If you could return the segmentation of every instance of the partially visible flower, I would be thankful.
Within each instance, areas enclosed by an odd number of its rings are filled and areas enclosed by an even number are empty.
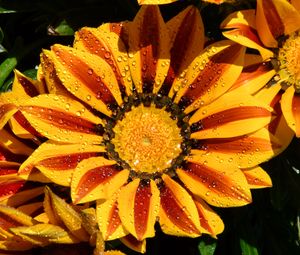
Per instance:
[[[186,0],[137,0],[140,5],[154,5],[167,4],[172,3],[178,1],[184,2]],[[201,0],[204,2],[212,3],[217,4],[221,4],[226,2],[229,3],[235,2],[237,0]]]
[[[275,71],[274,81],[280,84],[282,91],[278,88],[279,98],[282,113],[290,128],[293,130],[297,137],[300,137],[300,69],[299,65],[300,53],[300,7],[299,1],[295,0],[290,1],[284,0],[258,0],[256,10],[248,10],[236,12],[232,14],[222,23],[221,27],[230,30],[222,33],[228,38],[243,45],[258,50],[265,61],[266,65],[272,64]],[[260,83],[262,88],[266,83]]]

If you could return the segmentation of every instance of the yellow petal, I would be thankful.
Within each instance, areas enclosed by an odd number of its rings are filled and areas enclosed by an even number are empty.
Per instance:
[[[159,8],[153,4],[149,6],[142,6],[139,11],[134,20],[129,27],[129,65],[131,72],[132,78],[138,93],[157,93],[163,83],[168,71],[170,62],[170,42],[167,28],[160,13]]]
[[[140,5],[153,5],[158,4],[156,5],[163,4],[167,4],[172,3],[177,1],[179,0],[137,0]]]
[[[172,180],[169,176],[164,174],[162,178],[164,182],[164,186],[160,189],[161,195],[161,204],[159,220],[162,230],[164,233],[172,235],[181,236],[196,237],[201,235],[200,228],[201,230],[198,212],[195,204],[192,198],[184,188],[176,182]]]
[[[98,128],[102,126],[102,120],[95,116],[80,103],[69,98],[62,96],[53,95],[49,94],[50,95],[41,95],[32,99],[27,101],[26,103],[19,107],[20,110],[33,127],[40,133],[50,139],[60,142],[75,143],[88,142],[101,143],[101,135],[104,132]]]
[[[135,237],[129,234],[129,235],[126,236],[120,239],[121,242],[131,249],[137,252],[141,253],[145,253],[146,251],[146,239],[142,240],[143,241],[138,241]]]
[[[101,199],[108,199],[112,195],[126,182],[129,175],[129,170],[120,170],[117,166],[115,161],[109,160],[102,157],[94,157],[85,160],[79,163],[73,174],[71,186],[71,196],[74,203],[81,203],[94,200]]]
[[[159,212],[159,191],[154,181],[150,179],[150,182],[143,182],[139,179],[135,179],[121,189],[120,194],[118,198],[118,203],[119,215],[121,219],[122,223],[126,230],[127,230],[140,241],[146,238],[151,237],[155,235],[154,225]]]
[[[261,167],[258,166],[253,168],[247,169],[243,169],[243,172],[251,189],[255,189],[268,187],[272,187],[272,181],[270,177]]]
[[[45,197],[47,197],[50,202],[52,209],[53,212],[54,210],[54,214],[58,216],[59,218],[70,232],[81,241],[87,241],[89,238],[88,234],[84,229],[82,226],[82,219],[79,213],[76,211],[68,204],[62,199],[56,195],[47,187],[45,189]]]
[[[192,138],[200,139],[213,138],[229,138],[242,135],[253,132],[267,125],[271,120],[271,107],[250,95],[244,94],[242,100],[239,91],[233,91],[228,93],[227,93],[209,105],[201,107],[190,119],[190,123],[197,127],[191,135]]]
[[[180,179],[192,193],[200,197],[213,206],[222,207],[227,207],[240,206],[248,204],[251,202],[251,193],[245,177],[240,169],[231,165],[224,164],[215,160],[205,160],[201,157],[194,156],[187,158],[188,162],[184,164],[182,169],[177,169],[176,171]]]
[[[180,74],[179,78],[174,81],[173,86],[169,94],[170,97],[173,97],[174,93],[178,91],[174,100],[174,102],[179,104],[182,108],[186,108],[184,113],[189,113],[204,105],[208,104],[226,92],[234,83],[239,76],[242,70],[244,61],[245,47],[228,41],[222,41],[213,44],[208,47],[197,57],[194,60],[187,69],[187,71]]]
[[[47,141],[38,147],[34,152],[21,166],[19,170],[19,175],[26,180],[31,179],[30,175],[35,166],[38,169],[46,176],[55,183],[64,186],[70,186],[72,174],[78,163],[87,158],[91,157],[100,156],[104,150],[104,148],[97,145],[81,144],[64,144],[58,143],[54,141]]]
[[[100,229],[103,235],[104,240],[112,240],[120,238],[125,236],[129,233],[124,228],[120,219],[117,200],[120,193],[118,190],[117,192],[104,202],[101,202],[99,199],[97,202],[97,219],[99,226]]]

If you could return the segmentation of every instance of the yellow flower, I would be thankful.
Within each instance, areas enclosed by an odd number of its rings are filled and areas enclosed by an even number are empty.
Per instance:
[[[299,94],[300,90],[300,52],[299,48],[300,44],[300,8],[299,1],[295,0],[290,1],[284,0],[258,0],[256,10],[250,10],[240,11],[232,14],[225,20],[221,26],[226,29],[233,29],[223,33],[226,37],[245,46],[258,50],[266,63],[271,60],[276,72],[273,80],[280,84],[279,89],[281,100],[281,110],[278,114],[283,115],[289,127],[293,130],[297,137],[300,137],[300,98]],[[280,86],[285,91],[282,95],[280,91]],[[290,141],[290,136],[286,138]]]
[[[41,54],[41,67],[38,78],[45,83],[49,92],[26,100],[19,104],[11,103],[38,133],[48,138],[20,167],[19,175],[25,179],[30,179],[31,171],[37,168],[55,184],[70,187],[73,204],[97,201],[96,217],[105,241],[123,237],[125,243],[139,246],[141,252],[145,246],[145,238],[155,236],[154,224],[158,221],[163,232],[170,235],[196,237],[206,232],[214,237],[223,231],[223,222],[208,204],[220,207],[242,206],[251,202],[251,188],[271,187],[271,181],[267,174],[256,165],[271,158],[281,147],[265,127],[271,120],[271,108],[263,100],[259,100],[245,92],[229,91],[241,75],[245,54],[245,47],[227,40],[214,43],[204,49],[204,31],[200,14],[196,8],[189,7],[168,22],[164,22],[157,6],[142,6],[133,22],[105,24],[97,28],[83,28],[76,33],[73,47],[55,45]],[[9,109],[1,115],[8,116]]]
[[[140,5],[154,5],[167,4],[179,1],[184,2],[184,0],[137,0]],[[234,0],[201,0],[204,2],[212,3],[216,4],[220,4],[228,2],[229,3],[236,1]]]

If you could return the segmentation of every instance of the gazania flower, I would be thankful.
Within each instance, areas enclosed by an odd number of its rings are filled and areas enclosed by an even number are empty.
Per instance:
[[[300,11],[299,1],[273,0],[258,0],[256,12],[253,10],[240,11],[232,14],[223,22],[222,27],[231,30],[224,32],[224,35],[234,41],[259,51],[265,62],[271,61],[273,67],[276,72],[274,78],[281,86],[284,93],[280,92],[282,112],[290,128],[295,132],[298,138],[300,135],[300,99],[299,95],[300,87],[299,51],[300,39],[299,31],[300,27]]]
[[[154,224],[158,221],[163,232],[173,235],[195,237],[205,233],[215,236],[223,231],[223,222],[208,204],[220,207],[242,206],[251,202],[250,188],[271,186],[271,182],[267,174],[256,165],[273,156],[281,145],[276,142],[265,127],[271,120],[271,108],[264,102],[246,93],[228,92],[242,72],[246,47],[227,41],[216,42],[203,50],[204,38],[202,21],[197,8],[189,7],[165,24],[156,5],[141,8],[133,22],[117,24],[105,24],[97,28],[83,28],[76,34],[74,46],[54,45],[50,50],[44,50],[41,56],[41,79],[45,81],[49,93],[34,97],[16,107],[38,133],[48,138],[20,167],[19,174],[25,179],[29,178],[33,169],[37,168],[55,184],[70,187],[73,204],[97,201],[96,216],[105,241],[125,237],[133,243],[155,235]]]
[[[180,0],[142,0],[138,0],[138,3],[141,5],[154,5],[167,4],[172,3],[178,1],[180,1]],[[217,4],[221,4],[227,2],[233,2],[236,0],[201,0],[204,2],[212,3]],[[184,1],[185,0],[181,0],[182,1]]]

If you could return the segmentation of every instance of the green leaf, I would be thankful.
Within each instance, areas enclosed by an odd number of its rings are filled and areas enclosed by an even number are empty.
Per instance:
[[[215,251],[216,247],[217,244],[215,239],[209,238],[202,238],[198,245],[198,249],[201,255],[213,255]]]
[[[17,62],[17,57],[13,56],[6,58],[0,65],[0,90],[2,90],[2,86],[6,79],[11,73],[16,66],[18,61]]]
[[[66,36],[70,36],[74,35],[74,31],[73,28],[71,28],[68,24],[66,20],[62,20],[64,21],[61,21],[59,25],[54,29],[55,33],[55,35]]]
[[[0,14],[14,13],[17,11],[13,10],[6,9],[2,7],[0,7]]]
[[[243,239],[240,239],[240,245],[242,252],[243,255],[259,255],[258,251],[256,247],[251,245],[252,244],[247,243],[247,241]]]

